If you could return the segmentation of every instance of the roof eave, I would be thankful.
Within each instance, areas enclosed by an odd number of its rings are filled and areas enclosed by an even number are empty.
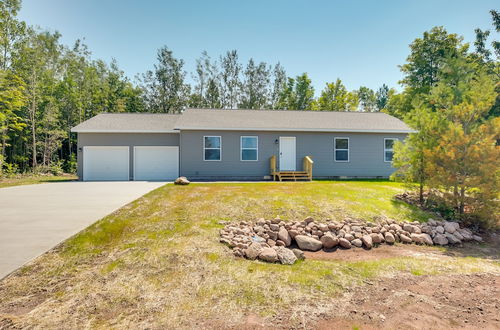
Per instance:
[[[113,129],[80,129],[75,127],[71,129],[71,132],[80,133],[175,133],[179,134],[179,130],[175,129],[169,130],[140,130],[120,129],[121,130]]]
[[[247,127],[243,128],[239,127],[233,128],[209,127],[201,127],[183,126],[174,128],[177,130],[199,130],[222,131],[281,131],[294,132],[292,131],[301,132],[341,132],[348,133],[346,132],[359,133],[403,133],[405,134],[418,132],[410,129],[407,130],[403,129],[336,129],[314,128],[255,128]]]

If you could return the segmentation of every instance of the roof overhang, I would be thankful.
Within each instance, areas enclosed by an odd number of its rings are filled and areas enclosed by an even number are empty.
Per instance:
[[[178,127],[175,129],[182,130],[191,130],[214,131],[274,131],[297,132],[342,132],[349,133],[347,132],[358,133],[387,133],[402,134],[415,133],[418,131],[412,130],[407,130],[373,129],[335,129],[313,128],[252,128],[248,127],[240,128],[220,128],[214,127],[210,128],[200,127]]]
[[[179,134],[179,130],[117,130],[95,129],[71,129],[71,132],[80,133],[175,133]]]

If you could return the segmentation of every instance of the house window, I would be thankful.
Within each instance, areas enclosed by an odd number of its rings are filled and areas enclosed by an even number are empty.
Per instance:
[[[258,137],[256,136],[241,136],[240,143],[240,157],[241,161],[257,161],[258,159]]]
[[[349,162],[349,138],[334,138],[334,158],[336,162]]]
[[[219,136],[204,136],[204,143],[203,147],[204,151],[204,161],[220,161],[221,159],[221,137]]]
[[[392,162],[393,157],[394,153],[393,146],[394,148],[394,142],[398,140],[399,139],[391,138],[385,138],[384,141],[384,161],[387,162]]]

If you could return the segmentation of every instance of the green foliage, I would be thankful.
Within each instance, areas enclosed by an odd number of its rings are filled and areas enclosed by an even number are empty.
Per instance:
[[[0,155],[0,163],[2,163],[2,169],[0,172],[0,178],[3,177],[10,177],[19,173],[19,169],[17,165],[18,164],[13,164],[2,162],[1,161],[1,160],[3,156]]]
[[[317,101],[316,106],[317,110],[342,111],[355,111],[357,108],[359,100],[356,94],[349,92],[343,84],[339,78],[333,83],[327,83],[325,88],[322,91],[320,96]]]
[[[406,138],[405,143],[397,142],[394,147],[395,151],[393,162],[393,166],[398,168],[392,176],[394,179],[404,181],[410,188],[414,183],[418,183],[420,204],[424,204],[424,188],[428,182],[430,174],[428,168],[430,165],[424,152],[432,148],[437,144],[442,127],[443,122],[436,113],[431,111],[427,108],[416,108],[406,115],[405,120],[415,131]]]
[[[311,81],[306,72],[294,78],[288,78],[287,84],[282,91],[278,103],[278,109],[291,110],[312,110],[314,106],[314,89]]]
[[[237,108],[238,99],[238,95],[239,89],[241,85],[240,76],[242,69],[242,65],[238,61],[238,55],[236,50],[226,52],[225,56],[220,57],[221,70],[220,74],[221,96],[221,103],[223,108],[233,109]]]
[[[157,64],[154,65],[154,70],[147,71],[143,76],[143,84],[142,88],[144,93],[144,99],[147,106],[147,110],[151,112],[178,113],[184,109],[187,103],[189,92],[189,86],[184,81],[186,73],[183,71],[184,61],[173,56],[173,52],[165,46],[159,49],[157,53]]]
[[[447,206],[454,210],[455,215],[466,221],[480,221],[486,226],[495,224],[498,219],[493,215],[498,213],[498,203],[497,198],[500,187],[500,178],[498,170],[500,166],[500,151],[496,145],[496,140],[499,135],[500,119],[487,116],[497,96],[493,80],[485,68],[467,56],[454,56],[446,59],[436,76],[437,82],[424,98],[434,107],[422,106],[411,111],[406,117],[407,121],[418,132],[409,136],[404,145],[397,145],[394,164],[398,169],[396,175],[409,182],[418,182],[420,190],[420,201],[423,202],[423,190],[425,185],[438,193],[438,197]]]
[[[411,87],[417,93],[428,93],[432,87],[438,80],[438,73],[448,57],[455,57],[459,55],[465,55],[468,46],[462,44],[462,38],[455,34],[450,34],[442,27],[434,27],[429,31],[424,33],[422,38],[418,38],[410,44],[411,52],[407,59],[407,63],[400,67],[405,76],[401,82],[406,86]]]
[[[375,96],[376,98],[376,103],[377,111],[382,111],[386,106],[388,102],[389,98],[390,89],[389,88],[386,84],[383,84],[377,91]]]
[[[377,97],[374,91],[371,89],[367,87],[361,86],[357,92],[357,94],[359,101],[360,110],[366,112],[372,112],[377,111]]]
[[[269,89],[271,70],[266,63],[262,62],[257,65],[255,64],[253,59],[251,57],[244,72],[244,80],[242,84],[239,108],[246,109],[264,109],[269,107]]]

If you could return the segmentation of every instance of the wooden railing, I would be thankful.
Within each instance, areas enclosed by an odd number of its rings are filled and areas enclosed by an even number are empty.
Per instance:
[[[309,180],[312,180],[312,175],[313,163],[314,163],[310,156],[307,156],[303,158],[303,169],[308,175],[309,176]]]
[[[272,177],[273,175],[273,179],[274,181],[274,176],[276,172],[277,168],[277,163],[276,156],[274,155],[270,157],[270,172]]]
[[[275,155],[270,157],[270,173],[274,181],[276,178],[280,181],[285,180],[292,180],[296,181],[297,179],[302,180],[306,179],[307,180],[312,180],[312,175],[313,163],[314,163],[311,157],[307,156],[303,158],[303,171],[279,171],[277,165],[277,159]]]

